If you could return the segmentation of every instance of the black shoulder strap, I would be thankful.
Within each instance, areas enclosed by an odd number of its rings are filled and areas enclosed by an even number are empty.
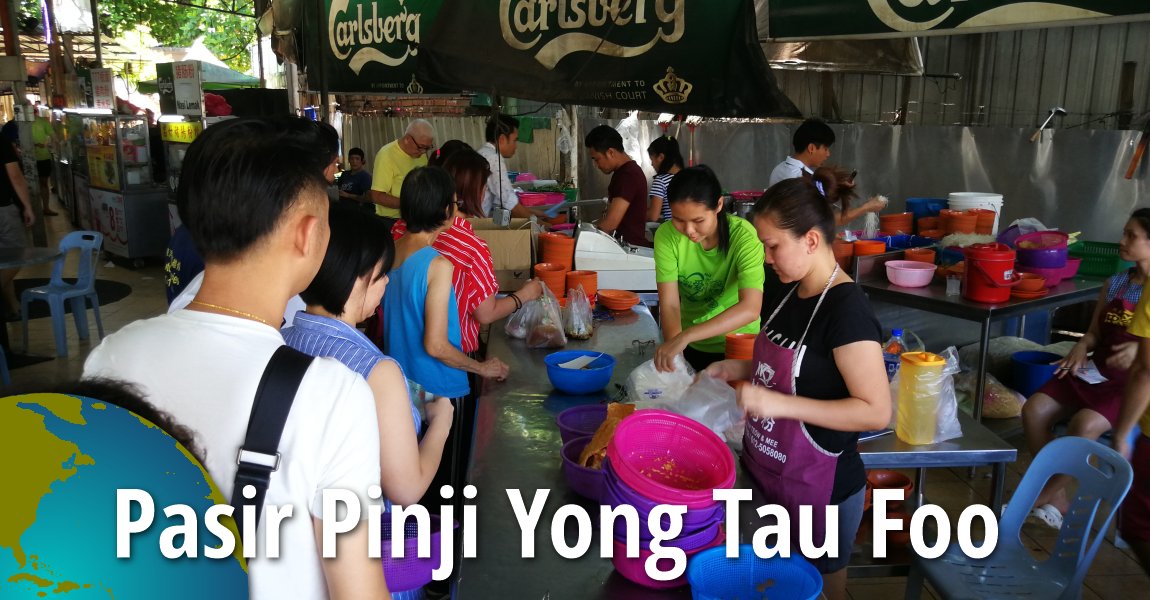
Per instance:
[[[252,407],[245,440],[237,455],[237,467],[230,504],[234,507],[233,516],[239,535],[243,536],[243,505],[255,505],[255,521],[258,526],[271,473],[279,468],[281,455],[278,450],[284,426],[300,384],[314,358],[285,345],[279,347],[269,361],[260,381]],[[245,499],[242,493],[246,485],[254,486],[255,494],[252,499]]]

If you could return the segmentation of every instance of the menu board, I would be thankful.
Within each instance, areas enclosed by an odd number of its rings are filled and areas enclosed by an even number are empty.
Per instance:
[[[115,99],[112,70],[107,68],[97,68],[90,71],[92,86],[93,108],[115,110]]]

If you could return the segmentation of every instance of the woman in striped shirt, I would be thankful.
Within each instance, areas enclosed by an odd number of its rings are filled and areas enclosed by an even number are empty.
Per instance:
[[[542,282],[530,280],[516,292],[503,298],[496,297],[499,287],[495,275],[491,252],[486,243],[476,235],[466,217],[482,217],[482,199],[487,179],[491,173],[488,161],[476,151],[469,149],[460,149],[450,154],[443,167],[453,178],[456,190],[456,211],[450,227],[436,238],[431,246],[451,262],[454,268],[452,282],[458,306],[461,334],[461,345],[464,352],[473,355],[479,350],[479,327],[505,318],[527,302],[542,296]],[[406,234],[406,224],[399,220],[391,230],[396,240]]]
[[[417,503],[427,490],[440,464],[454,409],[449,399],[443,397],[429,398],[423,405],[428,425],[420,441],[421,425],[420,411],[409,398],[405,376],[399,363],[381,352],[355,325],[373,314],[380,302],[388,282],[388,275],[394,256],[394,246],[381,219],[367,218],[353,207],[333,204],[329,210],[330,240],[322,265],[309,287],[300,294],[308,308],[297,313],[292,326],[281,330],[287,345],[312,356],[335,358],[366,379],[375,396],[380,435],[381,486],[388,501],[404,505]]]
[[[676,138],[669,136],[662,136],[652,141],[647,150],[652,166],[656,172],[650,187],[648,212],[647,217],[648,222],[665,222],[671,219],[670,205],[667,201],[667,189],[672,179],[685,166]]]

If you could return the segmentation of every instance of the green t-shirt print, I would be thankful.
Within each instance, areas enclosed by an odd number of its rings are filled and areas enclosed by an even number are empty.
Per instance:
[[[716,248],[708,251],[675,229],[673,223],[667,222],[658,227],[655,237],[654,251],[656,266],[656,279],[658,283],[677,282],[679,287],[681,324],[684,329],[696,324],[708,321],[737,303],[739,289],[762,290],[764,283],[764,251],[754,228],[748,221],[734,215],[723,215],[728,219],[731,235],[730,250],[724,254]],[[690,344],[693,349],[706,352],[723,353],[725,345],[725,334]],[[757,333],[761,323],[756,320],[734,331],[742,333]]]

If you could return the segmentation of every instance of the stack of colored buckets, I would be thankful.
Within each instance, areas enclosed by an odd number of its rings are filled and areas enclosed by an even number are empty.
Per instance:
[[[561,265],[565,271],[573,268],[575,241],[573,237],[557,233],[543,233],[538,236],[541,262]]]
[[[722,525],[725,515],[724,505],[713,500],[712,491],[717,488],[731,488],[735,480],[735,464],[733,456],[721,438],[695,420],[667,411],[650,409],[636,412],[620,422],[608,447],[603,466],[605,477],[601,504],[614,508],[626,505],[633,507],[638,515],[638,527],[630,531],[624,518],[616,518],[613,527],[614,547],[612,562],[622,576],[645,587],[663,590],[686,585],[685,575],[670,581],[656,581],[646,574],[644,567],[654,535],[648,525],[648,517],[659,504],[686,506],[680,535],[661,544],[682,549],[689,557],[726,541]],[[638,536],[639,557],[626,557],[627,541]],[[668,558],[656,563],[660,570],[668,570],[672,564]],[[659,527],[666,528],[670,518],[664,517]]]

